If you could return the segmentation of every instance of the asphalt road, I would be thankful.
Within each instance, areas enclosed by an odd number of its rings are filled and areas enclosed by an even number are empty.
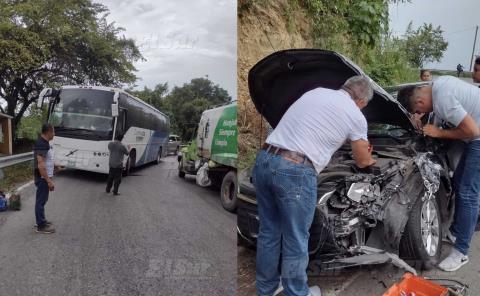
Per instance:
[[[236,216],[225,211],[220,204],[218,190],[196,186],[194,178],[181,179],[177,177],[175,157],[168,157],[159,165],[151,165],[136,170],[133,175],[123,179],[118,197],[105,193],[105,176],[81,171],[65,171],[56,176],[56,187],[47,204],[45,216],[55,224],[57,232],[53,234],[37,234],[34,230],[34,186],[28,186],[22,193],[23,209],[19,212],[0,213],[0,296],[27,295],[96,295],[128,296],[139,295],[234,295],[236,291]]]

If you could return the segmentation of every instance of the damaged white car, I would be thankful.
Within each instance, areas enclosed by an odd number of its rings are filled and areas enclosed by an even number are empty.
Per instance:
[[[458,153],[450,151],[455,142],[437,141],[425,137],[416,130],[406,110],[388,93],[372,81],[374,88],[374,97],[363,111],[369,124],[369,139],[373,146],[373,155],[377,162],[373,166],[363,170],[355,166],[349,144],[345,145],[334,154],[329,164],[318,176],[318,200],[314,220],[310,229],[309,250],[311,257],[323,262],[330,268],[387,262],[392,262],[414,272],[405,262],[418,268],[431,268],[439,261],[442,245],[442,231],[448,226],[453,210],[453,194],[451,177]],[[249,88],[251,97],[257,109],[272,127],[276,126],[290,105],[304,93],[316,87],[338,89],[351,76],[364,74],[360,68],[338,53],[323,50],[307,49],[298,49],[277,52],[267,57],[254,66],[249,73]],[[250,170],[245,170],[239,177],[240,189],[238,209],[237,228],[239,244],[255,246],[259,225],[255,193],[250,177]]]

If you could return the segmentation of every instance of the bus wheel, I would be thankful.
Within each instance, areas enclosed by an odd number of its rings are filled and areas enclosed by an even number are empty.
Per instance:
[[[162,148],[160,148],[158,153],[157,156],[156,163],[157,165],[160,164],[162,155]]]
[[[186,173],[185,172],[184,170],[183,172],[183,155],[179,156],[177,156],[178,160],[178,176],[181,178],[185,178]]]
[[[127,177],[130,171],[130,155],[127,159],[127,160],[125,168],[122,173],[124,177]]]
[[[126,168],[124,172],[124,176],[129,176],[127,175],[131,174],[132,168],[134,167],[136,154],[135,155],[135,151],[132,151],[129,156],[127,160]]]
[[[224,177],[221,186],[221,203],[225,210],[232,212],[236,211],[237,203],[237,193],[238,189],[236,172],[233,170],[227,173]]]

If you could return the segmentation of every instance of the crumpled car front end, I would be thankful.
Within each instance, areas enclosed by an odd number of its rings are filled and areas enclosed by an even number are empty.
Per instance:
[[[318,198],[314,220],[310,229],[309,250],[311,257],[327,264],[330,268],[335,265],[339,267],[366,264],[372,264],[372,258],[381,259],[378,263],[395,261],[392,256],[401,261],[398,256],[419,267],[430,268],[436,264],[439,259],[442,245],[442,221],[448,220],[449,184],[441,181],[449,178],[445,169],[445,160],[430,153],[414,151],[415,142],[409,141],[405,144],[393,146],[389,144],[383,146],[377,140],[377,144],[374,152],[377,163],[366,171],[359,170],[354,164],[350,151],[346,146],[335,153],[329,165],[318,177]],[[254,187],[249,181],[249,174],[246,170],[240,178],[240,202],[238,212],[238,229],[240,241],[255,244],[259,223],[256,208]],[[370,250],[377,250],[374,255]],[[398,263],[404,267],[408,265]]]

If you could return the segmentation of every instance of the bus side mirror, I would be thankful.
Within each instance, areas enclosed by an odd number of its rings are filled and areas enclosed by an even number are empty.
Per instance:
[[[40,93],[37,102],[37,106],[38,108],[42,108],[44,102],[44,98],[52,95],[52,89],[50,88],[44,88]]]
[[[114,103],[118,103],[119,93],[118,91],[114,93],[113,101]]]
[[[112,117],[118,117],[119,113],[119,111],[118,104],[115,103],[111,105],[112,111]]]

